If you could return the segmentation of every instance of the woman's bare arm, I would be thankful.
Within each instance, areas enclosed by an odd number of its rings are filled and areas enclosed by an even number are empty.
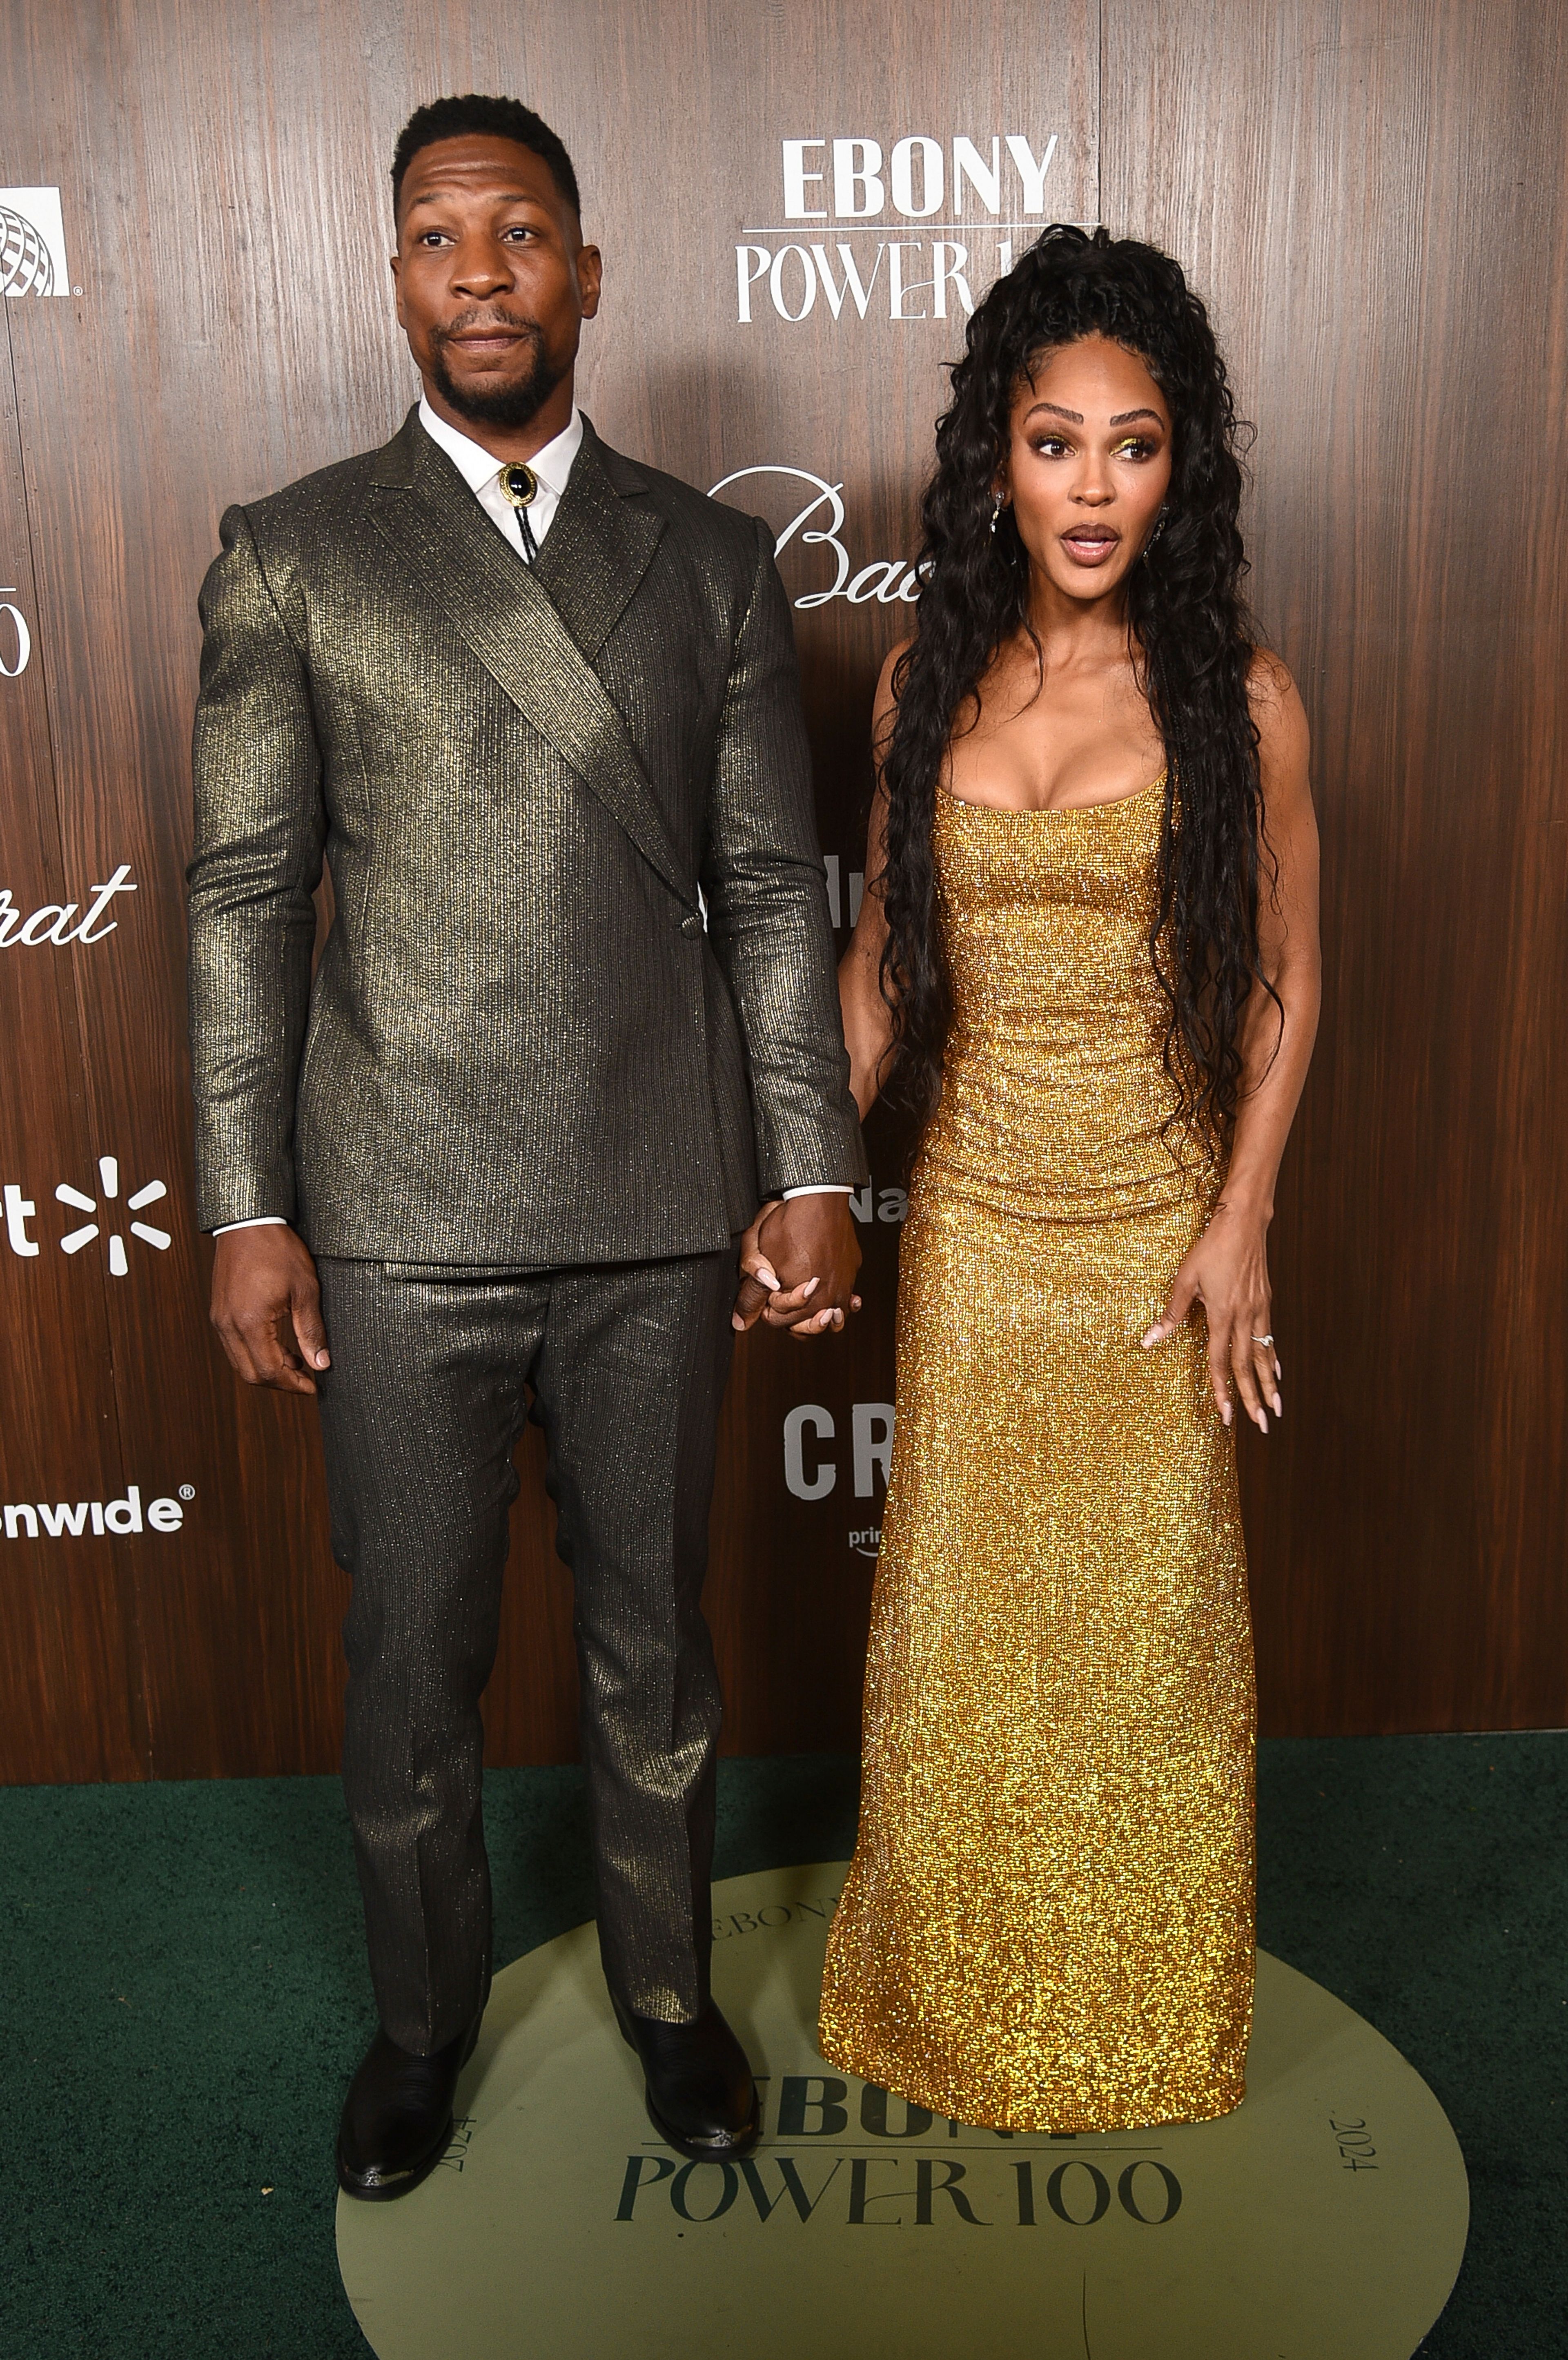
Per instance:
[[[1180,1266],[1163,1313],[1143,1338],[1146,1349],[1172,1336],[1201,1300],[1206,1317],[1211,1384],[1221,1415],[1230,1423],[1232,1379],[1247,1415],[1266,1434],[1269,1407],[1282,1415],[1281,1362],[1272,1335],[1267,1240],[1280,1161],[1305,1079],[1317,1024],[1322,984],[1318,918],[1318,838],[1309,784],[1310,732],[1299,694],[1284,665],[1261,652],[1255,660],[1249,688],[1258,733],[1265,820],[1258,909],[1258,963],[1279,1000],[1257,984],[1243,1012],[1241,1093],[1226,1182],[1210,1223]]]
[[[851,1087],[863,1120],[878,1094],[893,1043],[893,1020],[880,988],[880,963],[887,932],[882,895],[887,798],[881,776],[882,757],[891,733],[896,708],[892,673],[908,640],[892,649],[881,671],[874,706],[872,741],[877,781],[868,826],[863,899],[853,935],[840,966],[839,980],[844,1035],[851,1060]]]

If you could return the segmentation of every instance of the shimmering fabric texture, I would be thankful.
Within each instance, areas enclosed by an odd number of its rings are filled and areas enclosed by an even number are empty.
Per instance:
[[[865,1176],[844,1043],[790,619],[768,529],[585,436],[537,566],[524,564],[413,413],[393,442],[223,517],[223,551],[203,585],[203,666],[194,738],[195,845],[190,869],[191,1038],[200,1220],[206,1229],[269,1212],[292,1218],[318,1254],[478,1268],[539,1269],[724,1251],[765,1193]],[[312,981],[313,891],[326,858],[338,912]]]
[[[1160,1137],[1171,1099],[1159,1054],[1163,1023],[1148,947],[1161,798],[1156,787],[1112,804],[1057,813],[1001,812],[940,799],[934,843],[955,1007],[942,1094],[917,1164],[900,1269],[896,1437],[875,1596],[865,1703],[865,1778],[857,1850],[829,1945],[820,2028],[823,2057],[942,2114],[1011,2131],[1092,2131],[1221,2115],[1242,2099],[1254,1961],[1254,1692],[1251,1639],[1232,1438],[1211,1403],[1200,1319],[1147,1355],[1138,1342],[1209,1210],[1214,1187]]]

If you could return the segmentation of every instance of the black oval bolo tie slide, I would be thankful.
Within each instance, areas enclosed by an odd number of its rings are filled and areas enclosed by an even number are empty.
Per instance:
[[[537,495],[539,480],[534,471],[523,463],[508,463],[500,468],[498,479],[502,494],[517,514],[525,557],[530,564],[538,555],[538,548],[527,512]]]

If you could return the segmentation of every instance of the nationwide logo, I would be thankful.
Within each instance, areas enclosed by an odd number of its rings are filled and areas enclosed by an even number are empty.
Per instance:
[[[105,1233],[109,1272],[118,1279],[128,1275],[130,1264],[125,1240],[114,1208],[120,1202],[121,1180],[118,1158],[105,1154],[98,1162],[99,1196],[94,1196],[67,1182],[58,1184],[53,1193],[58,1203],[93,1218],[71,1229],[57,1242],[67,1256],[77,1255]],[[3,1196],[6,1238],[13,1254],[25,1259],[36,1258],[43,1249],[29,1233],[29,1224],[37,1218],[37,1205],[17,1184],[4,1184]],[[168,1251],[172,1240],[169,1231],[139,1219],[130,1219],[124,1228],[137,1242],[159,1253]],[[139,1213],[168,1196],[167,1183],[154,1178],[136,1186],[124,1200],[127,1213]]]
[[[1016,237],[1041,229],[1050,216],[1045,186],[1060,141],[1054,133],[1037,146],[1031,137],[1015,132],[943,140],[920,133],[884,143],[869,137],[789,138],[780,142],[780,220],[745,229],[735,247],[737,322],[750,325],[766,307],[781,321],[796,325],[822,308],[834,324],[876,316],[898,322],[966,317],[975,306],[974,289],[1011,268]],[[920,224],[919,236],[897,235],[900,224]]]
[[[195,1498],[194,1486],[180,1485],[180,1497],[158,1496],[148,1501],[144,1511],[140,1488],[133,1483],[122,1498],[108,1502],[5,1503],[1,1513],[6,1540],[93,1536],[125,1536],[150,1532],[167,1535],[181,1529],[186,1511],[182,1503]]]
[[[823,1453],[820,1445],[835,1440],[838,1431],[833,1413],[823,1405],[807,1403],[791,1409],[783,1422],[784,1472],[787,1488],[795,1498],[810,1502],[824,1500],[834,1491],[839,1476],[838,1461]],[[894,1405],[889,1403],[855,1403],[851,1415],[851,1448],[854,1493],[858,1498],[872,1498],[877,1476],[885,1489],[888,1478],[895,1422]]]
[[[26,915],[14,903],[11,889],[0,887],[0,948],[97,944],[115,930],[118,921],[105,915],[115,895],[137,890],[128,865],[121,863],[106,883],[91,887],[92,898],[81,918],[76,915],[82,905],[73,901],[61,904],[43,904]]]
[[[18,187],[0,190],[0,292],[9,299],[31,295],[69,296],[74,291],[71,286],[65,249],[60,193],[58,187]]]

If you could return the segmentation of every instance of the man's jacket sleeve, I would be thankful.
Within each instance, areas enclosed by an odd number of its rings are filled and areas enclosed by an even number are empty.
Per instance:
[[[266,574],[245,512],[234,507],[221,521],[222,552],[207,575],[199,602],[204,637],[193,746],[194,847],[190,868],[190,1005],[199,1222],[205,1229],[265,1213],[294,1218],[296,1193],[292,1150],[298,1071],[309,1007],[315,914],[311,896],[321,878],[325,831],[320,759],[299,616],[290,628]]]
[[[810,762],[789,611],[767,527],[759,522],[757,567],[749,604],[736,639],[716,742],[703,878],[711,943],[727,978],[745,1038],[752,1090],[759,1183],[764,1197],[811,1183],[861,1183],[867,1173],[844,1041],[833,940],[813,812]]]

